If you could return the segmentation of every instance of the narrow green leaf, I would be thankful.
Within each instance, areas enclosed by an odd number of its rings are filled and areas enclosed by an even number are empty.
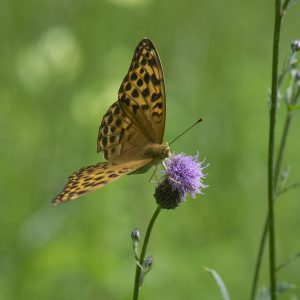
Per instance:
[[[276,268],[276,270],[277,272],[284,267],[291,263],[295,260],[300,257],[300,252],[296,253],[290,256],[280,265]]]
[[[294,289],[296,288],[295,284],[290,283],[288,282],[282,281],[277,283],[277,287],[276,289],[278,294],[281,294],[289,290]]]
[[[281,281],[277,283],[276,288],[276,293],[281,294],[285,293],[285,292],[295,288],[296,287],[294,284],[283,281]],[[271,300],[270,291],[271,290],[267,287],[264,287],[259,290],[258,299],[259,300]],[[296,300],[298,298],[294,299]]]
[[[230,300],[230,297],[226,287],[222,279],[218,273],[215,270],[205,267],[205,271],[209,272],[212,276],[218,286],[221,293],[222,297],[223,300]]]
[[[299,182],[295,182],[297,183],[294,183],[281,189],[278,193],[278,196],[283,194],[283,193],[287,192],[292,189],[298,187],[300,187],[300,183]]]
[[[290,111],[299,110],[300,109],[300,105],[295,105],[289,104],[288,107],[289,112]]]

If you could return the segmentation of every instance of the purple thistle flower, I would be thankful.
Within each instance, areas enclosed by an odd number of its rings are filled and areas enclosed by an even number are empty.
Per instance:
[[[203,189],[207,187],[201,180],[207,176],[203,173],[203,169],[208,165],[202,166],[203,162],[198,162],[198,155],[194,156],[190,156],[183,154],[179,154],[177,155],[173,155],[169,158],[165,160],[164,165],[166,169],[164,172],[164,176],[156,188],[155,195],[154,195],[158,204],[163,208],[174,208],[178,206],[181,202],[185,200],[187,192],[194,198],[196,197],[196,194],[201,193]]]

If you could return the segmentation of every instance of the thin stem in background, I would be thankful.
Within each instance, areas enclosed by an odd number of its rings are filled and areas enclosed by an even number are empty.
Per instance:
[[[279,179],[279,175],[281,171],[283,159],[286,147],[288,134],[293,114],[287,104],[287,111],[284,126],[283,132],[281,136],[278,154],[277,157],[275,167],[274,183],[274,187],[276,192],[276,197],[280,191],[278,189]],[[267,236],[268,232],[269,217],[267,214],[265,221],[261,238],[258,251],[253,280],[250,299],[253,300],[255,299],[260,270],[261,269],[262,259],[264,251]],[[300,88],[298,88],[296,94],[292,100],[291,99],[291,104],[296,104],[297,101],[300,95]]]
[[[147,247],[151,233],[153,226],[161,210],[161,208],[162,207],[158,206],[155,211],[148,225],[148,226],[144,240],[142,250],[139,261],[139,264],[136,265],[135,280],[134,285],[133,300],[137,300],[138,298],[140,285],[142,266],[144,261],[147,248]]]
[[[267,215],[264,225],[259,246],[256,263],[253,282],[252,285],[251,295],[250,299],[253,300],[255,299],[260,270],[261,268],[263,254],[264,252],[265,244],[268,232],[269,224],[269,215]],[[279,150],[276,162],[275,171],[274,181],[275,181],[275,189],[277,192],[278,185],[278,181],[279,175],[281,168],[282,161],[284,154],[286,143],[287,138],[291,120],[292,116],[290,111],[288,111],[287,114],[286,118],[283,132],[280,143]]]
[[[282,20],[285,10],[288,6],[289,0],[285,1],[282,8],[280,0],[275,0],[275,15],[273,41],[272,75],[271,100],[270,112],[269,133],[268,165],[268,212],[269,244],[269,265],[270,287],[271,300],[276,300],[276,251],[275,230],[275,226],[274,205],[276,194],[274,176],[274,167],[275,145],[275,136],[276,122],[278,82],[278,68],[279,50],[279,46],[281,27]]]
[[[265,222],[263,230],[260,241],[259,248],[257,256],[254,274],[252,285],[251,292],[250,300],[255,300],[255,298],[257,290],[257,286],[260,272],[261,268],[262,260],[264,252],[265,244],[266,239],[268,231],[269,218],[267,215]]]

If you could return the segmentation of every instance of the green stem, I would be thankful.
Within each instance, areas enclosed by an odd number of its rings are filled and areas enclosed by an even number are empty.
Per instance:
[[[289,129],[292,118],[292,114],[291,111],[287,111],[284,127],[280,142],[278,155],[276,160],[274,180],[274,187],[277,194],[278,194],[278,185],[279,175],[281,171],[281,167],[285,151],[286,143]],[[261,267],[263,253],[264,253],[265,244],[268,232],[269,219],[269,215],[267,215],[262,233],[258,251],[255,269],[250,300],[254,300],[255,298],[257,287],[258,280]]]
[[[275,198],[280,191],[278,189],[279,180],[279,176],[285,151],[288,134],[293,114],[287,105],[287,112],[285,120],[283,132],[281,136],[280,142],[279,149],[276,161],[274,175],[274,186],[276,193]],[[256,262],[253,280],[252,285],[250,300],[254,300],[255,299],[257,287],[262,260],[262,258],[264,251],[267,236],[268,232],[269,218],[268,214],[266,217],[264,226],[260,241]],[[295,96],[291,99],[291,104],[296,104],[297,101],[300,95],[300,87],[298,89]]]
[[[285,1],[282,6],[282,17],[283,15],[288,8],[288,7],[290,0],[285,0]]]
[[[269,129],[269,138],[268,161],[268,213],[269,241],[269,266],[270,288],[271,299],[276,300],[276,253],[275,230],[274,200],[275,199],[274,176],[274,163],[275,141],[275,137],[276,115],[277,110],[278,72],[279,46],[282,15],[281,0],[275,0],[275,19],[273,41],[272,77],[271,98],[270,116]]]
[[[287,116],[286,117],[283,131],[279,148],[276,164],[275,169],[274,182],[276,193],[278,193],[279,176],[281,172],[281,167],[284,155],[285,145],[286,147],[286,142],[290,125],[292,119],[292,115],[291,111],[288,110],[287,112]]]
[[[251,293],[250,300],[255,300],[255,299],[257,288],[258,281],[261,268],[262,261],[265,245],[268,229],[269,219],[267,215],[265,222],[262,235],[261,236],[258,253],[257,256],[255,268],[254,275],[252,283]]]
[[[161,210],[161,208],[162,207],[158,206],[155,211],[148,225],[148,226],[144,240],[142,250],[140,257],[139,262],[136,266],[135,279],[134,287],[133,300],[137,300],[139,295],[140,282],[141,276],[141,271],[142,271],[141,267],[144,261],[147,248],[147,247],[151,233],[153,226]]]

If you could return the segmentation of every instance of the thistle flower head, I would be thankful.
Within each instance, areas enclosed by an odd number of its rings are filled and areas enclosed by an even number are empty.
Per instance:
[[[205,176],[203,169],[208,165],[202,166],[203,162],[198,162],[198,155],[194,156],[190,156],[183,154],[179,154],[177,155],[173,155],[169,158],[165,160],[164,164],[165,168],[164,175],[162,179],[157,186],[155,192],[155,197],[157,202],[162,208],[166,208],[168,209],[177,207],[181,202],[185,200],[187,192],[194,198],[196,197],[196,194],[201,193],[203,189],[207,187],[202,181]]]

